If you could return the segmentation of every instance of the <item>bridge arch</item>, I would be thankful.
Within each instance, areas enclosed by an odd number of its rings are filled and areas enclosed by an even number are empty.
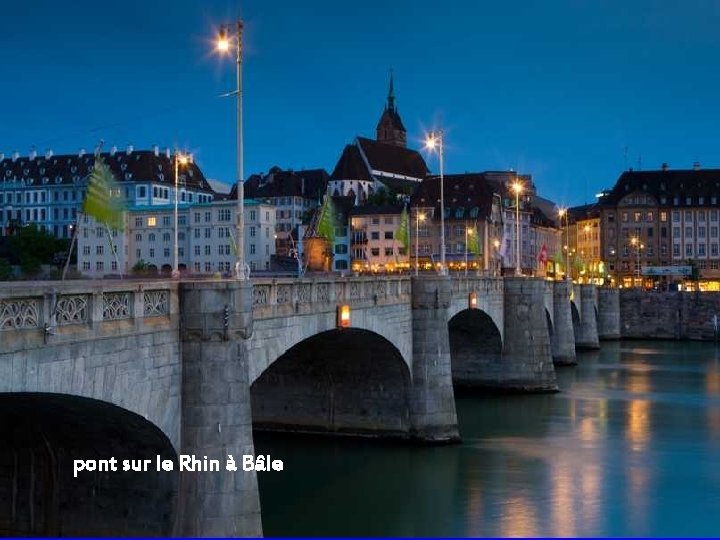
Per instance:
[[[258,375],[250,387],[253,424],[256,428],[286,431],[306,431],[361,435],[377,434],[407,436],[410,429],[410,395],[411,377],[408,365],[398,348],[390,340],[375,332],[355,327],[327,330],[306,338],[292,346]]]
[[[465,309],[455,314],[448,323],[451,363],[453,383],[458,386],[482,386],[491,384],[497,377],[501,370],[502,352],[503,345],[501,332],[491,316],[482,309]]]
[[[9,536],[165,536],[172,533],[178,478],[176,453],[169,439],[162,430],[141,416],[121,407],[103,401],[71,395],[23,392],[19,393],[0,393],[0,430],[3,434],[3,443],[0,449],[0,475],[11,480],[0,484],[0,498],[10,502],[0,506],[0,531]],[[74,460],[108,460],[115,457],[117,471],[81,471],[74,475]],[[123,471],[123,460],[146,460],[152,461],[146,472]],[[156,455],[174,462],[173,472],[156,471]]]

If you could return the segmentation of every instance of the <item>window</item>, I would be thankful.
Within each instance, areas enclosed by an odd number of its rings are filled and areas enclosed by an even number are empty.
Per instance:
[[[181,216],[178,216],[178,222],[179,226],[185,226],[187,222],[187,216],[183,215],[179,215]]]
[[[673,247],[673,257],[680,257],[680,245],[678,244],[674,244]]]
[[[335,247],[335,254],[347,254],[348,250],[347,245],[343,244],[336,244]]]
[[[195,228],[197,229],[194,229],[194,237],[195,239],[199,239],[201,235],[201,231],[199,228]]]
[[[205,212],[204,217],[204,221],[207,223],[211,222],[211,212],[207,211],[209,212]]]
[[[135,220],[135,226],[138,227],[142,227],[143,225],[143,221],[142,217],[136,217]]]
[[[654,221],[654,214],[652,211],[648,211],[650,212],[647,212],[646,219],[647,222],[651,222]]]
[[[205,228],[204,231],[204,236],[206,239],[210,239],[211,237],[211,228]]]
[[[718,255],[718,245],[717,243],[713,243],[712,245],[711,243],[711,256],[713,257],[717,257]]]
[[[384,253],[386,257],[393,256],[394,248],[392,247],[387,247],[385,248],[384,249]]]
[[[379,235],[380,235],[379,231],[372,231],[371,234],[371,239],[374,240],[379,240]]]
[[[700,257],[704,257],[706,255],[705,244],[703,243],[699,243],[698,246],[698,251],[697,255]]]
[[[149,256],[150,258],[154,258],[155,256],[155,250],[154,248],[150,248],[149,252]]]
[[[249,213],[250,219],[248,220],[252,221],[255,221],[256,219],[256,214],[255,210],[251,210]]]
[[[90,255],[90,246],[83,246],[83,255]]]
[[[96,270],[99,271],[103,271],[104,269],[104,263],[103,261],[100,261],[96,262]]]
[[[680,220],[680,212],[678,211],[673,211],[672,214],[672,221],[675,222],[679,222]]]
[[[667,212],[663,211],[661,212],[660,213],[660,221],[663,222],[667,222]]]
[[[713,238],[717,238],[718,236],[718,227],[716,226],[711,226],[710,229],[710,237]]]
[[[170,236],[171,236],[169,232],[165,232],[164,234],[163,232],[163,240],[165,243],[169,243],[170,241]]]
[[[392,225],[394,222],[394,217],[392,216],[386,216],[384,219],[384,223]]]
[[[156,237],[155,233],[150,233],[148,237],[148,241],[152,243],[153,243],[156,241]]]
[[[163,216],[163,221],[162,219],[163,226],[170,226],[170,216]]]
[[[685,237],[687,238],[691,238],[693,235],[693,228],[691,227],[685,227]]]
[[[101,227],[97,227],[96,230],[96,237],[99,238],[103,238],[104,236],[104,229]]]
[[[117,269],[117,261],[115,260],[114,259],[111,263],[111,267],[113,271],[116,271]]]
[[[622,212],[622,222],[628,222],[628,212]]]
[[[686,210],[685,213],[685,221],[693,221],[693,217],[692,212],[691,210]]]
[[[208,256],[211,254],[211,246],[209,245],[205,245],[204,248],[204,253],[207,257]]]
[[[135,238],[136,242],[141,242],[142,240],[142,234],[140,233],[136,233]]]
[[[250,244],[250,254],[255,254],[256,252],[256,248],[255,244]]]
[[[636,223],[640,222],[642,217],[642,213],[640,212],[634,212],[634,222]]]
[[[346,260],[337,260],[339,261],[335,261],[335,266],[336,270],[347,270],[348,268],[348,261]]]
[[[256,228],[253,226],[251,226],[250,229],[250,237],[255,237],[256,235]]]
[[[193,218],[195,223],[199,223],[201,219],[201,215],[200,212],[194,212],[194,218]]]
[[[371,255],[375,257],[378,257],[380,252],[380,249],[378,248],[371,248]]]
[[[710,213],[710,221],[718,221],[718,213],[716,210],[712,210]]]
[[[385,239],[388,240],[392,240],[394,236],[394,235],[393,231],[385,231],[384,236]]]
[[[164,248],[164,257],[167,258],[170,256],[170,249],[168,248]]]
[[[225,222],[227,222],[231,220],[231,210],[228,208],[223,208],[225,209],[220,209],[218,213],[218,221]]]
[[[686,205],[688,206],[692,205],[692,197],[686,197]]]
[[[685,247],[685,256],[687,257],[691,257],[693,254],[693,248],[692,244],[686,244]]]
[[[83,264],[83,270],[90,270],[90,262],[88,261],[84,261]]]
[[[704,226],[700,226],[699,228],[698,226],[698,237],[701,238],[705,238],[706,229]]]
[[[154,216],[149,216],[147,222],[147,226],[150,227],[155,227],[156,225],[156,217]]]
[[[705,221],[705,211],[701,210],[699,211],[698,212],[698,221],[703,222]]]
[[[194,246],[194,255],[196,256],[200,256],[200,254],[201,250],[199,245],[195,245],[197,246]]]
[[[673,227],[673,237],[675,238],[679,238],[681,234],[681,228],[677,226],[675,227]]]
[[[139,261],[141,258],[141,249],[139,248],[137,249],[136,250],[136,257]]]
[[[374,217],[371,219],[371,223],[374,225],[376,225],[380,224],[380,218],[378,217]]]

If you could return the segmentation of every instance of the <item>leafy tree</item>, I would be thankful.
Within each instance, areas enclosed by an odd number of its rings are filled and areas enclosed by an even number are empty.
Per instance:
[[[140,259],[132,268],[132,272],[135,273],[142,273],[147,272],[149,268],[149,264],[142,259]]]
[[[24,274],[34,275],[39,271],[42,264],[53,264],[56,260],[57,254],[68,249],[67,240],[61,240],[33,225],[18,228],[16,234],[10,237],[10,248],[13,262],[20,265]]]
[[[367,198],[366,204],[378,206],[389,205],[398,205],[398,193],[395,189],[389,188],[380,188]]]

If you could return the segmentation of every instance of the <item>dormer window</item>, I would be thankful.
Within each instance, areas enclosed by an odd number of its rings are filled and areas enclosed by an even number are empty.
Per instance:
[[[121,171],[125,171],[127,167],[127,164],[123,163],[120,165]]]
[[[73,165],[71,168],[71,173],[76,173],[77,171],[77,166]]]
[[[42,182],[44,185],[48,183],[49,182],[49,178],[47,177],[43,177],[42,180]]]
[[[125,176],[125,180],[130,181],[132,177],[132,173],[126,173]]]
[[[62,182],[62,178],[61,176],[57,176],[55,179],[55,183],[58,184],[60,184]]]

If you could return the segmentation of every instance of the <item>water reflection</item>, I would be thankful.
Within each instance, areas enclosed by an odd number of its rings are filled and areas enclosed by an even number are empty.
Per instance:
[[[720,506],[720,460],[716,459],[720,445],[720,362],[714,345],[691,343],[605,343],[599,355],[579,357],[580,366],[558,372],[561,394],[536,396],[467,396],[456,398],[463,445],[433,448],[399,448],[371,442],[317,440],[305,445],[292,438],[257,440],[257,451],[290,458],[282,475],[260,475],[265,535],[312,535],[567,536],[718,536],[717,510]]]

